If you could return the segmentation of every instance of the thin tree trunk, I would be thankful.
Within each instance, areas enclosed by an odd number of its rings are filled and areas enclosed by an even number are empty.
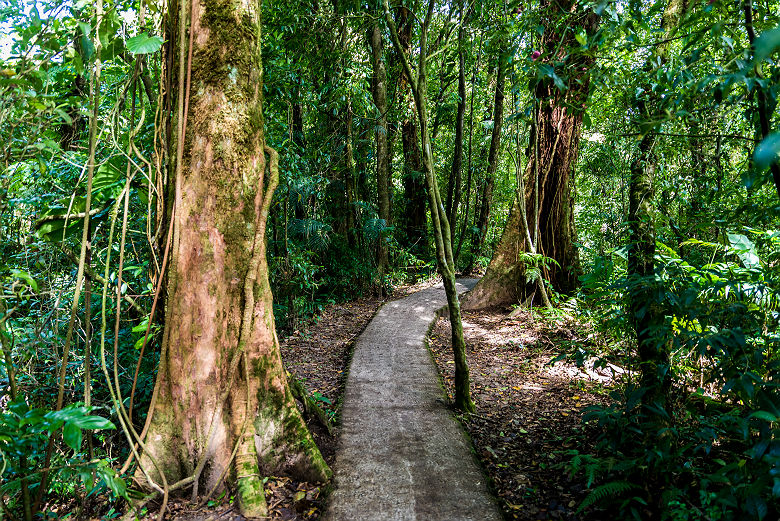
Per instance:
[[[655,226],[653,220],[654,179],[658,161],[653,152],[657,133],[651,131],[646,133],[640,142],[637,157],[632,163],[629,190],[629,244],[627,274],[631,316],[636,334],[640,366],[640,382],[645,391],[641,401],[651,416],[662,425],[667,425],[668,417],[655,412],[666,408],[668,395],[671,388],[670,355],[668,342],[656,335],[664,319],[659,310],[653,282],[655,246]],[[662,28],[667,42],[678,26],[680,18],[688,8],[687,0],[670,0],[663,13]],[[647,85],[644,90],[649,93],[647,99],[637,99],[636,110],[638,114],[637,126],[644,120],[653,120],[661,110],[662,98]],[[668,44],[661,42],[645,63],[645,69],[652,71],[666,63]]]
[[[458,295],[456,290],[455,275],[452,253],[451,231],[439,191],[428,128],[427,99],[427,33],[433,12],[435,1],[429,0],[426,15],[421,27],[420,36],[419,63],[417,70],[417,78],[413,77],[412,69],[400,43],[397,30],[389,9],[388,0],[383,0],[385,15],[395,47],[401,58],[411,86],[420,125],[420,131],[423,154],[423,162],[428,188],[428,192],[436,246],[437,266],[442,277],[448,304],[452,335],[452,342],[455,365],[455,407],[465,411],[473,412],[475,407],[470,395],[469,375]]]
[[[470,101],[469,132],[469,140],[467,162],[467,174],[465,204],[461,229],[459,236],[457,247],[454,254],[454,263],[457,266],[461,250],[466,234],[468,228],[469,210],[471,198],[471,194],[473,173],[473,163],[472,165],[473,153],[474,113],[474,97],[476,89],[476,77],[482,56],[482,38],[480,38],[479,51],[476,63],[472,72]]]
[[[352,112],[351,101],[349,99],[347,109],[345,160],[346,164],[345,173],[345,192],[346,214],[346,229],[348,246],[354,249],[357,245],[358,234],[356,228],[357,219],[355,202],[356,200],[356,176],[353,146],[353,117]]]
[[[448,186],[446,211],[448,219],[452,226],[453,232],[456,229],[457,217],[457,212],[460,202],[462,186],[462,172],[463,138],[466,97],[465,62],[465,48],[464,0],[460,1],[460,25],[458,35],[458,59],[459,63],[458,86],[458,92],[459,96],[455,129],[455,135],[453,161]],[[453,234],[453,249],[455,247]]]
[[[653,187],[656,168],[656,159],[653,153],[655,139],[652,133],[648,133],[641,140],[637,156],[631,166],[631,174],[629,188],[629,224],[630,242],[627,271],[630,290],[630,307],[637,338],[641,377],[641,384],[647,391],[643,397],[643,403],[664,406],[665,398],[671,383],[669,372],[669,354],[663,342],[659,342],[653,333],[660,318],[655,308],[654,289],[647,281],[654,273],[655,232],[652,214]],[[644,113],[644,105],[639,108]]]
[[[476,224],[478,231],[472,249],[472,256],[468,271],[472,271],[475,260],[479,257],[485,240],[490,217],[495,179],[495,175],[498,167],[501,142],[501,133],[503,118],[504,90],[508,57],[505,53],[501,52],[498,57],[496,84],[493,107],[493,126],[488,156],[488,165],[484,182],[482,188],[480,209]]]

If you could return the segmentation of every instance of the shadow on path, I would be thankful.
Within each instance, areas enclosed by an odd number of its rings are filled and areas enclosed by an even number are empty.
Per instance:
[[[448,520],[501,521],[501,516],[471,452],[471,445],[446,404],[435,366],[425,345],[425,338],[437,310],[447,303],[444,292],[440,285],[384,305],[357,341],[347,382],[342,412],[342,431],[335,464],[335,485],[324,519],[328,521],[376,520],[381,521],[425,521]],[[458,290],[464,291],[476,284],[476,279],[461,279]]]

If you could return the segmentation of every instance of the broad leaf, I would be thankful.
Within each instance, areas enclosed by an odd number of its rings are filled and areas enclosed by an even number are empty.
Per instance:
[[[78,451],[80,449],[82,440],[82,430],[73,422],[69,422],[65,424],[63,431],[63,438],[66,444],[75,451]]]
[[[754,161],[759,168],[767,168],[780,159],[780,132],[769,134],[756,148],[754,154]]]
[[[732,247],[746,268],[760,268],[760,259],[756,253],[755,246],[745,235],[728,233],[728,238]]]
[[[134,55],[143,54],[150,54],[158,51],[164,41],[160,36],[148,36],[144,31],[138,35],[127,40],[126,46],[129,52]]]
[[[756,48],[755,59],[758,61],[762,61],[771,56],[774,51],[780,48],[780,25],[776,28],[764,32],[755,40],[755,50]]]

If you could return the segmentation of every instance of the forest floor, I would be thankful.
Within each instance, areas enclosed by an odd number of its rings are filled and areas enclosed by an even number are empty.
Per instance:
[[[545,317],[523,310],[511,317],[503,309],[464,313],[464,327],[476,414],[458,417],[473,440],[475,450],[506,518],[525,521],[602,519],[597,511],[589,517],[576,514],[577,508],[588,492],[581,478],[570,478],[565,469],[568,450],[575,449],[585,453],[593,446],[592,432],[582,426],[582,412],[589,405],[606,403],[612,377],[603,370],[581,370],[568,363],[549,364],[560,352],[560,345],[575,342],[592,342],[596,334],[586,325],[568,317]],[[317,318],[281,341],[281,350],[286,368],[299,379],[327,413],[338,423],[347,372],[355,342],[382,304],[435,285],[436,281],[426,281],[415,285],[398,288],[387,298],[371,296],[345,303],[328,306]],[[273,521],[306,521],[320,519],[324,505],[323,484],[298,482],[282,477],[268,477],[264,487]],[[193,511],[186,501],[173,501],[170,518],[180,521],[238,521],[243,519],[228,496],[203,509]],[[440,317],[431,332],[430,347],[448,393],[452,396],[454,371],[448,319]],[[331,434],[316,421],[306,420],[327,462],[333,465],[339,427]],[[144,520],[153,520],[157,517],[153,511]]]
[[[324,411],[338,424],[342,397],[346,381],[346,374],[355,342],[384,302],[400,299],[436,284],[436,280],[425,280],[416,284],[399,286],[386,298],[370,295],[353,301],[327,306],[322,313],[279,342],[285,368],[298,378]],[[300,482],[284,477],[268,477],[265,482],[265,492],[269,510],[269,519],[275,521],[305,521],[319,519],[323,506],[323,484]],[[177,521],[243,521],[230,497],[220,497],[210,502],[206,508],[195,508],[185,499],[172,499],[167,518]],[[305,419],[328,465],[334,464],[338,426],[331,435],[316,419]],[[153,508],[143,521],[154,521],[157,517],[157,512]]]
[[[569,317],[545,317],[521,309],[513,317],[501,309],[463,313],[463,320],[473,397],[477,409],[475,414],[459,416],[471,437],[477,454],[490,479],[506,518],[526,521],[604,519],[602,511],[579,515],[576,511],[588,492],[581,476],[573,478],[566,472],[567,452],[574,449],[587,454],[593,446],[593,431],[581,425],[583,410],[590,405],[606,403],[612,375],[608,369],[580,369],[568,362],[550,363],[561,351],[562,344],[594,342],[597,335],[588,326]],[[432,331],[429,344],[450,397],[453,393],[454,363],[452,357],[449,320],[441,317]]]

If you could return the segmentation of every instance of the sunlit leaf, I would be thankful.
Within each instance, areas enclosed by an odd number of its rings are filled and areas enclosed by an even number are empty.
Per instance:
[[[127,40],[126,45],[129,52],[134,55],[143,54],[150,54],[158,51],[164,41],[160,36],[148,36],[144,31],[138,35]]]

